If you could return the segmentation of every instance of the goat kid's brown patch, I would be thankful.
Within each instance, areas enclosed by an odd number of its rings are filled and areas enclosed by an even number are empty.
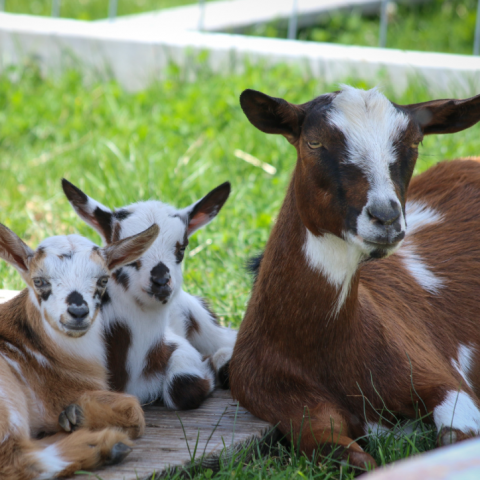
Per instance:
[[[211,385],[207,379],[192,375],[184,375],[180,376],[176,376],[169,388],[169,393],[174,404],[181,410],[193,409],[198,408],[209,394]]]
[[[146,362],[145,367],[142,374],[146,377],[165,372],[169,361],[171,356],[177,347],[175,344],[170,344],[166,343],[162,340],[150,349],[146,357]]]
[[[126,385],[128,381],[129,375],[126,366],[128,349],[129,349],[131,342],[131,333],[129,327],[116,321],[105,334],[105,341],[107,348],[107,360],[108,370],[110,373],[109,383],[112,390],[119,392],[124,391]]]
[[[191,338],[195,333],[199,333],[200,329],[199,323],[198,322],[193,315],[192,312],[188,312],[188,313],[185,318],[186,326],[186,335],[187,339],[191,339]]]

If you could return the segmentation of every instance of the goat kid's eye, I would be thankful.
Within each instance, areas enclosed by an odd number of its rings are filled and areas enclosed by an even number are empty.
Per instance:
[[[411,144],[411,148],[413,149],[417,149],[419,146],[419,142],[417,143],[415,142]]]
[[[307,145],[312,149],[317,149],[323,146],[320,142],[307,142]]]
[[[107,285],[109,278],[108,276],[106,276],[99,278],[99,280],[97,281],[97,285],[102,288],[105,288]]]
[[[33,279],[34,285],[37,288],[43,288],[51,285],[50,284],[45,278],[40,278],[38,277]]]

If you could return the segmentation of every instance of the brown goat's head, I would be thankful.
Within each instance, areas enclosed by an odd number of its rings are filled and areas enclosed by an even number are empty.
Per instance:
[[[376,89],[366,91],[344,86],[341,91],[323,95],[305,104],[295,105],[253,90],[245,90],[239,98],[242,108],[251,123],[263,132],[283,135],[297,148],[298,158],[295,174],[295,196],[299,215],[310,233],[316,236],[333,234],[355,247],[361,258],[381,258],[395,252],[406,234],[405,201],[408,187],[418,155],[418,146],[424,135],[436,133],[453,133],[468,128],[480,120],[480,95],[466,100],[440,100],[403,106],[392,103]]]

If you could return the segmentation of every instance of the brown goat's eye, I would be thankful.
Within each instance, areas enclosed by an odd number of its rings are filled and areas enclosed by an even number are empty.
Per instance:
[[[97,282],[97,285],[102,288],[105,288],[107,285],[109,278],[108,276],[102,276],[104,277],[100,277]]]
[[[33,279],[33,282],[36,288],[43,288],[51,285],[50,284],[45,278],[44,278],[38,277]]]
[[[415,142],[411,144],[411,148],[413,149],[417,149],[419,146],[419,142]]]
[[[308,146],[313,149],[317,149],[323,146],[322,145],[320,142],[307,142]]]

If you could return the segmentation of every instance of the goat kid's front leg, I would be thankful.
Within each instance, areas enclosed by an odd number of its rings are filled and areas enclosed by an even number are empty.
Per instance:
[[[449,445],[455,443],[480,435],[480,401],[470,388],[458,381],[453,380],[451,383],[432,389],[424,393],[420,391],[418,392],[422,400],[420,406],[424,405],[433,415],[433,420],[436,426],[438,433],[438,437],[437,441],[439,446]]]
[[[145,427],[144,413],[136,397],[129,395],[115,392],[103,391],[89,391],[82,394],[75,403],[69,405],[59,416],[59,423],[63,430],[69,432],[82,427],[93,430],[99,430],[108,427],[115,427],[120,429],[127,433],[130,439],[134,439],[139,437],[144,433]]]
[[[172,409],[186,410],[198,408],[214,389],[215,385],[215,374],[208,359],[203,359],[202,355],[184,338],[174,333],[169,328],[165,335],[165,341],[169,344],[174,344],[176,347],[169,359],[165,374],[165,381],[163,387],[163,398],[166,406]]]
[[[237,331],[220,325],[216,316],[209,308],[205,300],[191,295],[182,291],[177,302],[177,307],[172,310],[171,319],[171,327],[174,332],[184,337],[204,356],[210,358],[210,362],[216,373],[217,384],[223,388],[229,388],[229,365],[237,335]]]

